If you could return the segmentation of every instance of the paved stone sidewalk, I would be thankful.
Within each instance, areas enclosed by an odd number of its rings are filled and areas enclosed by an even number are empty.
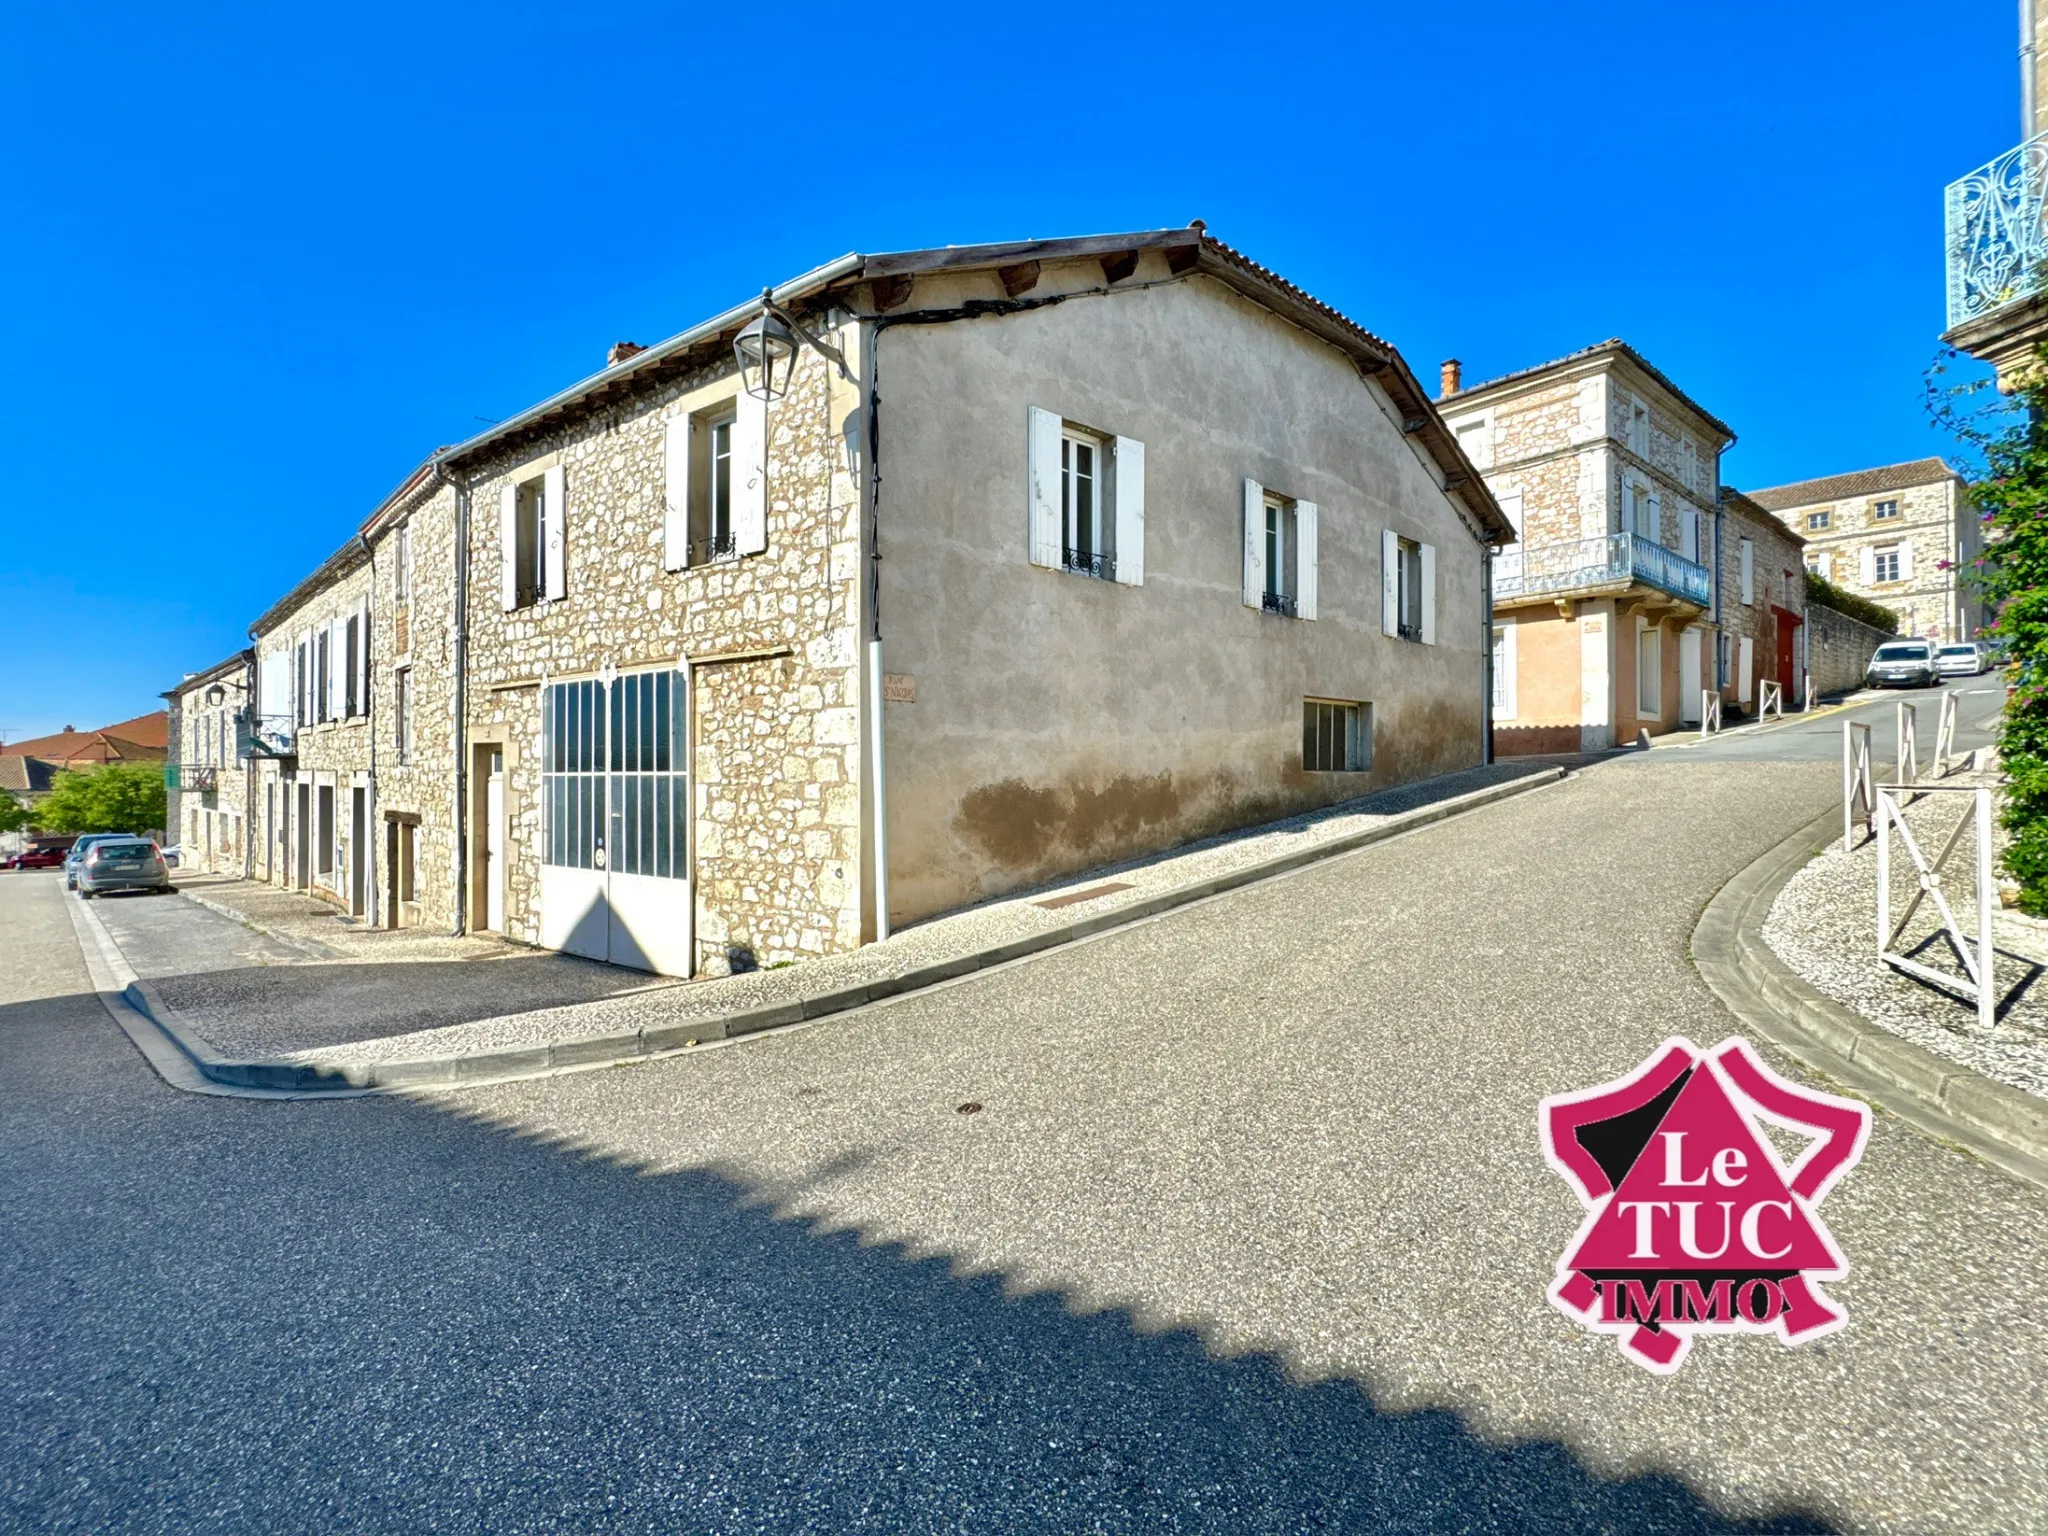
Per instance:
[[[285,890],[266,883],[222,875],[181,873],[173,877],[176,889],[201,904],[237,918],[254,929],[297,947],[301,958],[393,963],[502,959],[532,953],[527,948],[487,935],[452,936],[434,929],[383,929],[344,916],[336,906],[301,891]]]
[[[279,1048],[282,1060],[400,1061],[522,1049],[691,1021],[719,1019],[747,1010],[869,984],[1158,897],[1164,892],[1358,834],[1408,812],[1498,785],[1557,771],[1561,759],[1521,759],[1475,769],[1380,793],[1345,805],[1193,844],[1148,858],[1115,865],[910,927],[852,953],[735,976],[714,978],[560,1007],[531,1007],[497,1017],[477,1017],[473,1009],[438,1024],[364,1038],[344,1052],[333,1045]]]

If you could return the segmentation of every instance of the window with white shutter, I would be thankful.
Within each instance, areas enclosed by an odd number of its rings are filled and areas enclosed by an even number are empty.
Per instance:
[[[1401,600],[1400,595],[1401,542],[1397,534],[1391,528],[1382,530],[1382,621],[1383,633],[1390,637],[1398,636],[1400,629]]]
[[[559,600],[566,596],[566,537],[567,515],[565,468],[557,463],[544,473],[541,516],[543,523],[543,595],[550,601]]]
[[[1028,410],[1027,479],[1029,557],[1031,564],[1055,569],[1061,565],[1063,526],[1063,488],[1062,484],[1063,422],[1056,413],[1033,406]]]
[[[1513,618],[1506,618],[1495,624],[1492,633],[1492,710],[1495,721],[1511,721],[1517,717],[1517,624]]]
[[[520,552],[520,493],[517,485],[507,484],[500,490],[500,545],[501,607],[510,612],[531,599],[522,589]]]
[[[731,439],[732,527],[736,556],[764,553],[767,547],[767,513],[768,507],[766,402],[743,392],[736,397]]]
[[[1145,448],[1142,441],[1120,435],[1113,439],[1114,469],[1111,491],[1114,536],[1112,547],[1115,560],[1115,578],[1121,585],[1143,585],[1145,554]]]
[[[1266,565],[1267,534],[1266,525],[1266,499],[1263,485],[1247,476],[1243,483],[1243,523],[1242,600],[1247,607],[1263,608],[1268,580]]]
[[[1143,441],[1093,430],[1037,406],[1029,409],[1027,442],[1030,557],[1033,564],[1130,586],[1143,585],[1145,565],[1146,455]]]
[[[1739,589],[1741,602],[1746,605],[1754,604],[1754,544],[1749,538],[1739,540]]]
[[[1423,543],[1418,546],[1417,558],[1419,593],[1419,627],[1421,644],[1432,645],[1436,644],[1436,552],[1433,545]]]
[[[1435,574],[1436,552],[1433,546],[1399,536],[1390,529],[1383,534],[1383,631],[1404,640],[1426,644],[1435,644]]]
[[[1246,604],[1285,617],[1314,619],[1318,611],[1318,509],[1315,503],[1284,497],[1249,479],[1245,480],[1246,554]]]
[[[1319,559],[1318,540],[1318,507],[1314,502],[1296,501],[1294,508],[1297,539],[1296,558],[1297,616],[1305,620],[1315,620],[1318,616]]]

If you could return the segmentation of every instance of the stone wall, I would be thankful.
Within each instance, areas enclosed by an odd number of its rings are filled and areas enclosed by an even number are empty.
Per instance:
[[[1794,676],[1779,677],[1777,608],[1802,616],[1806,610],[1804,573],[1800,545],[1779,522],[1760,509],[1746,510],[1750,503],[1724,502],[1718,582],[1721,632],[1725,643],[1722,695],[1726,703],[1754,710],[1760,699],[1759,681],[1772,678],[1784,684],[1786,707],[1798,705],[1800,681],[1795,657]],[[1743,602],[1740,574],[1741,542],[1746,538],[1754,545],[1752,602]],[[1745,699],[1739,675],[1740,639],[1747,635],[1753,642],[1752,682]]]
[[[1807,608],[1808,665],[1817,695],[1824,696],[1850,692],[1861,686],[1876,646],[1896,637],[1839,611],[1816,604]]]
[[[236,714],[245,707],[253,683],[246,665],[225,670],[214,668],[179,687],[169,713],[175,733],[169,738],[170,757],[178,766],[180,789],[167,803],[166,840],[181,848],[180,867],[185,870],[241,876],[247,873],[254,829],[250,817],[250,768],[237,754]],[[184,787],[199,781],[204,773],[212,775],[212,787],[198,790]],[[208,704],[205,694],[218,686],[224,695],[218,704]]]
[[[701,409],[738,390],[729,359],[471,468],[469,743],[503,746],[506,813],[505,923],[508,937],[539,943],[543,683],[689,662],[694,701],[695,935],[698,969],[713,973],[851,949],[862,940],[859,782],[858,507],[840,436],[853,396],[816,352],[804,350],[791,391],[768,409],[768,549],[759,554],[667,572],[663,560],[666,420],[680,411]],[[564,469],[566,595],[506,612],[500,594],[499,488],[540,475],[551,464]]]

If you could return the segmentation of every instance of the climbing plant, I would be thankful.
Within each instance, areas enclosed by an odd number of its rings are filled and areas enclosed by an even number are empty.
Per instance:
[[[1999,733],[2000,760],[2011,781],[2002,821],[2011,838],[2003,862],[2005,871],[2019,886],[2022,911],[2048,917],[2048,345],[2043,345],[2037,367],[2028,373],[2009,399],[1987,394],[1988,380],[1953,387],[1942,382],[1943,362],[1930,372],[1929,400],[1937,421],[1954,433],[1977,469],[1965,492],[1984,530],[1984,553],[1960,576],[1977,590],[1986,605],[1982,637],[2005,647],[2010,690]]]

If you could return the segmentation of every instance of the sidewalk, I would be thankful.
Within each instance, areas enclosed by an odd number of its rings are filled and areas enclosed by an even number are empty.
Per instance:
[[[927,986],[1121,925],[1556,781],[1567,769],[1555,762],[1509,761],[1407,786],[1346,804],[1114,866],[923,923],[847,954],[740,975],[681,984],[595,966],[632,987],[621,995],[477,1017],[466,989],[453,982],[418,990],[403,1030],[364,1030],[365,1038],[307,1044],[294,1011],[317,1004],[329,971],[369,972],[373,966],[292,966],[267,969],[258,982],[238,977],[232,995],[217,999],[186,985],[173,996],[145,982],[132,989],[136,1000],[214,1080],[265,1088],[391,1087],[503,1079],[572,1067],[628,1061],[815,1018]],[[304,895],[236,882],[197,889],[211,903],[300,938],[325,922],[362,956],[409,960],[490,959],[493,972],[509,957],[581,965],[495,940],[450,940],[347,928],[317,913]],[[445,1018],[432,1019],[436,990],[450,994]],[[428,975],[454,975],[461,967],[438,966]]]

